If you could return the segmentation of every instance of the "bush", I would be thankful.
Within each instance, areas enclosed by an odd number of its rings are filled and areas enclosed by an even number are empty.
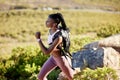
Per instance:
[[[44,55],[38,47],[30,46],[26,46],[28,47],[18,47],[12,50],[12,54],[10,58],[6,59],[0,58],[0,80],[37,80],[37,74],[38,74],[40,69],[43,64],[47,59],[49,56]],[[51,80],[56,80],[60,71],[58,68],[54,70],[48,75],[48,79]]]
[[[39,71],[40,69],[40,68],[46,60],[49,57],[44,55],[43,54],[39,49],[39,48],[31,46],[27,46],[29,47],[21,48],[23,47],[18,47],[12,50],[12,55],[9,59],[3,60],[1,58],[0,65],[1,63],[0,68],[0,72],[4,79],[5,76],[6,79],[13,80],[28,80],[29,78],[32,80],[31,78],[32,77],[30,76],[34,76],[33,78],[37,78],[37,76],[35,77],[36,74],[37,75]]]
[[[119,25],[113,26],[114,25],[110,25],[108,26],[104,26],[99,29],[99,31],[97,31],[97,35],[101,37],[108,37],[112,35],[120,33],[120,26]]]
[[[56,80],[58,77],[59,72],[60,74],[60,70],[61,69],[57,68],[51,72],[48,76],[48,80]]]
[[[38,49],[40,48],[32,46],[28,46],[26,47],[18,47],[12,50],[12,54],[10,58],[6,59],[0,58],[0,80],[37,80],[37,74],[38,74],[40,69],[43,64],[47,59],[50,56],[46,56]],[[95,70],[87,69],[86,69],[79,73],[75,75],[74,80],[109,80],[108,78],[115,80],[117,80],[117,75],[116,77],[115,71],[109,68],[99,68]],[[48,76],[48,80],[56,80],[58,76],[59,72],[60,74],[60,70],[61,69],[57,68],[51,72]]]
[[[91,42],[95,41],[99,39],[98,37],[94,38],[87,37],[81,38],[77,36],[77,38],[73,38],[71,39],[71,43],[70,52],[73,52],[81,50],[84,46],[85,45]]]
[[[79,73],[74,76],[74,80],[118,80],[118,78],[115,71],[113,69],[104,67],[105,68],[99,68],[95,70],[92,70],[88,68]]]

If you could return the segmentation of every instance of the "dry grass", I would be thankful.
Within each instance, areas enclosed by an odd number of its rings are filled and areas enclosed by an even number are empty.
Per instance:
[[[99,32],[100,28],[105,27],[107,30],[107,27],[111,26],[117,29],[120,29],[120,25],[119,20],[120,22],[120,16],[119,14],[107,13],[92,12],[82,11],[67,10],[55,11],[47,11],[29,10],[25,10],[21,11],[17,10],[13,10],[8,12],[9,11],[0,12],[0,48],[0,54],[7,54],[11,52],[11,49],[17,46],[21,46],[30,44],[31,46],[33,42],[34,43],[35,43],[35,39],[34,34],[36,31],[41,31],[43,36],[43,41],[46,42],[47,30],[48,30],[45,26],[45,22],[48,15],[48,14],[57,12],[61,12],[65,18],[65,20],[67,24],[71,31],[71,37],[73,34],[73,36],[72,40],[76,40],[74,35],[77,35],[77,39],[80,39],[81,35],[81,34],[85,34],[85,36],[90,35],[90,36],[92,35],[88,33],[94,33],[96,37],[96,33]],[[80,41],[81,40],[77,40],[77,47],[75,45],[73,49],[77,50],[78,45],[81,44]],[[76,47],[77,49],[75,49]]]

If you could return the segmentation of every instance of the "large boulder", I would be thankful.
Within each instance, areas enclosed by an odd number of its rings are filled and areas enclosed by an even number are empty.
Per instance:
[[[104,66],[109,67],[115,69],[116,71],[120,70],[120,56],[119,52],[117,52],[114,48],[108,47],[104,48],[91,49],[87,49],[73,53],[72,57],[73,56],[72,64],[74,68],[80,68],[80,70],[82,70],[87,67],[92,69],[96,69],[98,67],[106,67]],[[118,73],[119,75],[120,77],[120,72]]]
[[[73,55],[72,65],[74,68],[78,68],[79,66],[80,70],[82,70],[87,67],[91,68],[92,69],[96,69],[98,67],[103,67],[104,63],[103,65],[104,55],[104,49],[103,48],[99,48],[95,50],[91,48],[92,49],[86,49],[79,51],[78,51],[74,53],[73,53],[72,57]]]
[[[83,48],[84,49],[73,53],[72,56],[73,57],[72,61],[72,65],[77,71],[77,69],[82,70],[87,67],[92,69],[96,69],[98,67],[109,67],[115,69],[117,72],[118,76],[120,76],[120,34],[119,34],[112,36],[99,41],[93,42],[84,46]],[[61,77],[63,78],[58,80],[64,80],[61,72],[60,77]],[[63,75],[65,76],[64,73]]]
[[[116,34],[116,35],[111,36],[107,38],[94,42],[91,43],[84,46],[85,49],[92,48],[106,47],[112,47],[113,48],[120,53],[120,34]]]
[[[114,69],[119,73],[117,73],[120,77],[120,34],[119,34],[112,36],[99,41],[93,42],[84,46],[83,49],[83,50],[75,52],[72,56],[73,56],[72,64],[74,68],[78,68],[79,66],[80,70],[82,70],[87,67],[91,68],[92,69],[96,69],[98,67],[109,67]]]

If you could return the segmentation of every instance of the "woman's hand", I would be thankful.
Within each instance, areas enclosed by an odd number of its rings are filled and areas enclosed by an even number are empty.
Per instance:
[[[35,37],[37,38],[35,39],[40,39],[41,35],[41,33],[40,32],[36,32]]]

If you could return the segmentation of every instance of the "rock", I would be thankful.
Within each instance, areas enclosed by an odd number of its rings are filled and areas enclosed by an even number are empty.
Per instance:
[[[120,50],[120,34],[116,34],[118,35],[114,35],[99,41],[98,45],[99,43],[99,46],[104,47],[112,47],[119,48]]]
[[[114,35],[99,41],[98,44],[99,46],[104,47],[112,47],[113,48],[120,53],[120,34],[116,34],[118,35]]]
[[[83,47],[83,49],[94,49],[99,48],[99,44],[98,43],[100,42],[97,41],[95,42],[93,42],[88,44]]]
[[[120,76],[120,56],[119,52],[117,52],[114,48],[108,47],[104,48],[97,48],[96,50],[92,49],[87,49],[73,53],[72,57],[73,55],[72,65],[75,69],[78,68],[80,68],[80,70],[84,70],[82,69],[89,67],[87,68],[96,69],[98,67],[109,67],[117,71],[118,76]]]
[[[87,67],[92,69],[96,69],[98,67],[109,67],[116,70],[119,73],[117,73],[120,77],[120,34],[116,35],[115,35],[104,39],[99,41],[93,42],[84,46],[83,49],[83,50],[75,52],[72,56],[73,56],[72,64],[74,68],[78,68],[79,66],[80,70],[82,70]]]
[[[103,39],[102,40],[90,43],[84,46],[83,48],[88,49],[88,48],[92,48],[95,49],[93,48],[106,47],[112,47],[113,48],[120,53],[120,34],[116,34],[118,35],[114,35],[107,38]]]
[[[119,52],[117,52],[114,48],[110,47],[106,47],[105,49],[104,47],[104,61],[103,59],[104,66],[113,68],[114,69],[120,69],[120,56]]]
[[[93,42],[84,46],[83,48],[84,49],[73,53],[72,56],[72,65],[75,69],[75,70],[79,68],[81,70],[82,70],[87,67],[92,69],[96,69],[98,67],[109,67],[117,71],[118,76],[120,76],[120,34],[116,35],[115,35],[104,39],[99,41]],[[58,76],[65,79],[58,79],[61,80],[67,80],[64,77],[66,76],[62,73]]]
[[[104,58],[103,63],[104,61],[104,66],[109,67],[115,70],[116,70],[118,76],[120,79],[120,53],[113,48],[111,47],[104,47]],[[119,49],[120,49],[120,48],[119,47]]]
[[[87,49],[73,53],[72,57],[73,55],[72,66],[75,68],[80,67],[80,70],[82,70],[87,67],[91,68],[92,69],[96,69],[98,67],[103,67],[103,62],[104,58],[103,60],[104,54],[104,49],[103,48],[99,48],[96,50],[95,50],[91,48],[89,49]]]

